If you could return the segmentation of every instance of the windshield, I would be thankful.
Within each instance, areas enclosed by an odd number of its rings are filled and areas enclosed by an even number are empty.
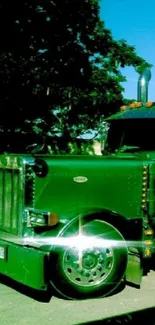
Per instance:
[[[12,153],[26,153],[28,152],[27,147],[36,143],[39,144],[42,142],[42,138],[41,140],[40,137],[33,135],[33,134],[13,132],[0,132],[0,144],[1,142],[0,149],[0,153],[2,154],[3,152]]]
[[[41,135],[34,134],[30,133],[10,132],[0,132],[0,154],[4,153],[25,154],[30,153],[34,150],[37,150],[38,153],[47,154],[86,154],[100,154],[100,144],[99,140],[93,139],[76,139],[65,141],[65,137],[61,137],[53,136],[54,137],[47,136],[43,138]]]
[[[105,149],[111,152],[114,152],[119,150],[122,151],[131,151],[135,150],[148,151],[154,151],[155,149],[155,119],[137,119],[123,120],[124,119],[120,120],[111,121],[109,125],[109,129],[107,139],[106,147]]]

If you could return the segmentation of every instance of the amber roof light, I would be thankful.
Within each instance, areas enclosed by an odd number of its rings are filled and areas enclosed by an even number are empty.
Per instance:
[[[146,102],[143,106],[142,102],[135,102],[128,105],[122,105],[120,108],[121,111],[124,111],[128,109],[141,108],[147,107],[151,107],[155,105],[155,102],[149,101],[150,102]]]

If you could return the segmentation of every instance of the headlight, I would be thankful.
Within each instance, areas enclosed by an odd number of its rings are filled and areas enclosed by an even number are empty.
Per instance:
[[[29,227],[48,227],[55,226],[59,221],[59,217],[54,213],[50,212],[46,212],[34,209],[26,209],[25,211],[26,215],[27,225]]]

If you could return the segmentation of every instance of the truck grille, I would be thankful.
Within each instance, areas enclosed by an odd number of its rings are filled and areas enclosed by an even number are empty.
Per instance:
[[[29,163],[27,162],[25,166],[25,206],[33,208],[34,206],[35,190],[35,175],[33,167],[33,163]]]
[[[23,189],[22,191],[23,186],[23,182],[22,177],[21,170],[18,165],[9,165],[5,166],[0,166],[0,229],[4,231],[6,231],[13,234],[18,234],[19,232],[19,217],[21,214],[22,208],[22,204],[23,200],[22,197]]]

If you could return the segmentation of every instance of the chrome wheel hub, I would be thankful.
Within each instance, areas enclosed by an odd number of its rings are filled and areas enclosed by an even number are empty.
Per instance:
[[[63,270],[69,281],[70,281],[77,285],[84,286],[93,286],[102,282],[106,279],[111,272],[113,268],[114,262],[114,256],[112,247],[104,248],[98,248],[94,247],[96,248],[86,249],[81,251],[77,249],[68,249],[64,252],[62,264]]]

